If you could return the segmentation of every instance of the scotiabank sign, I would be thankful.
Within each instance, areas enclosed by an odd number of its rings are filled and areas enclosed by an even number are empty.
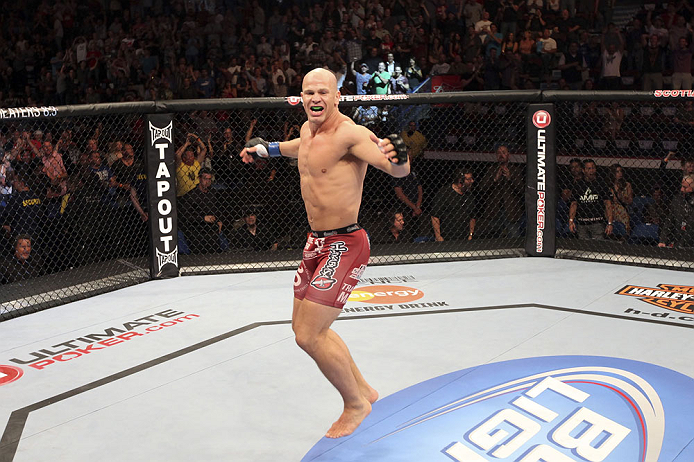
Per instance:
[[[417,384],[376,402],[372,412],[351,437],[335,440],[324,438],[304,457],[303,461],[357,460],[386,462],[405,461],[478,462],[497,461],[520,462],[653,462],[694,460],[694,448],[690,444],[694,433],[690,425],[694,409],[694,379],[669,369],[642,362],[608,357],[573,356],[555,356],[523,359],[484,365],[458,371]]]

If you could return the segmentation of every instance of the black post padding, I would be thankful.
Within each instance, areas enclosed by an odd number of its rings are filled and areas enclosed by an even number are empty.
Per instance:
[[[556,225],[555,221],[557,200],[556,188],[555,113],[554,104],[532,104],[528,107],[527,130],[527,181],[525,197],[527,218],[526,239],[526,253],[531,256],[553,257],[556,251]]]
[[[150,274],[152,279],[175,277],[179,276],[177,227],[176,190],[176,163],[173,139],[173,119],[172,114],[149,114],[147,118],[144,137],[146,141],[145,153],[147,166],[149,230]]]

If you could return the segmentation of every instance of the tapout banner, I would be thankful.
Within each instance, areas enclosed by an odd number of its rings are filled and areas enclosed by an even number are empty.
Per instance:
[[[525,197],[527,218],[526,239],[526,253],[530,256],[538,256],[553,257],[556,250],[556,225],[555,221],[557,197],[556,192],[555,112],[553,104],[531,104],[528,109],[527,130],[527,180]]]
[[[152,278],[162,278],[175,277],[179,275],[177,231],[176,190],[175,177],[175,152],[173,144],[173,121],[172,114],[148,114],[147,119],[146,132],[146,153],[148,188],[148,200],[150,247],[150,274]]]

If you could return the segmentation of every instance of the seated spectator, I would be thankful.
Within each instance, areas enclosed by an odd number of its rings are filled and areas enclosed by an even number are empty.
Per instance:
[[[616,163],[610,167],[610,182],[609,186],[611,195],[611,201],[613,210],[612,217],[615,222],[620,222],[625,226],[627,235],[629,235],[631,231],[630,217],[628,211],[629,208],[633,202],[634,196],[631,183],[625,180],[624,175],[624,169],[620,164]]]
[[[668,246],[681,248],[683,247],[690,248],[694,247],[694,175],[686,175],[682,178],[681,185],[680,194],[674,197],[670,204],[668,216],[663,227],[661,226],[659,247],[664,247]]]
[[[572,199],[569,216],[569,225],[571,233],[577,233],[579,239],[603,240],[605,235],[611,235],[613,231],[613,211],[610,194],[606,186],[597,179],[597,165],[592,159],[584,160],[583,179],[577,182],[572,192]],[[607,225],[604,221],[607,216]]]
[[[417,123],[414,121],[409,121],[407,130],[401,131],[401,136],[408,149],[408,155],[410,160],[413,164],[417,162],[426,147],[428,142],[426,137],[417,129]]]
[[[243,216],[244,223],[236,232],[234,242],[235,247],[241,249],[251,249],[256,251],[273,250],[277,250],[278,246],[278,242],[267,229],[258,226],[257,215],[255,211],[249,210]]]
[[[199,173],[199,181],[196,187],[183,196],[179,202],[179,224],[190,249],[194,253],[214,253],[220,251],[220,238],[223,228],[216,189],[212,188],[213,178],[213,172],[206,168],[202,168]]]
[[[196,187],[199,182],[198,174],[206,157],[207,149],[199,136],[189,132],[186,137],[186,141],[176,152],[176,176],[177,196],[181,197]],[[192,149],[195,144],[196,154]]]
[[[437,194],[431,214],[431,221],[436,242],[442,242],[449,240],[473,240],[478,210],[476,198],[472,189],[474,178],[471,170],[463,170],[455,175],[451,183],[443,186]]]
[[[661,162],[659,167],[660,175],[659,184],[663,189],[665,194],[666,200],[670,200],[676,196],[680,190],[682,177],[686,175],[694,175],[694,158],[685,157],[680,159],[681,172],[674,173],[666,167],[676,157],[676,153],[672,151],[669,151],[666,157]]]
[[[480,187],[486,196],[486,201],[484,215],[483,232],[497,235],[502,229],[508,238],[518,237],[520,232],[518,224],[523,214],[523,196],[524,192],[523,173],[521,165],[510,163],[510,154],[508,148],[504,145],[500,145],[496,151],[497,162],[488,167],[480,183]]]
[[[40,276],[44,273],[44,265],[42,259],[36,253],[32,253],[32,238],[26,234],[21,234],[16,237],[13,254],[0,262],[0,283],[4,284],[16,282],[33,278]]]
[[[412,242],[412,236],[409,229],[406,225],[407,223],[402,213],[396,212],[387,215],[388,221],[381,231],[377,231],[372,241],[377,244],[395,244]]]
[[[36,192],[30,189],[24,176],[17,175],[13,180],[13,192],[11,196],[6,199],[7,203],[1,224],[7,233],[12,236],[20,234],[26,234],[32,236],[35,243],[41,243],[42,233],[45,217],[44,195]]]
[[[652,190],[651,196],[654,201],[647,203],[642,212],[642,221],[646,224],[652,224],[660,226],[664,225],[669,215],[669,205],[665,200],[665,196],[663,190],[659,185],[655,185]]]
[[[422,215],[423,188],[415,172],[411,171],[406,177],[400,178],[392,178],[392,182],[397,199],[407,207],[405,215],[407,216],[410,229],[418,236],[421,229],[420,219]]]

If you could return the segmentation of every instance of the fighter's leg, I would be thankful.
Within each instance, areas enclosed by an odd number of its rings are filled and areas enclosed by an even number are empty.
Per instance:
[[[328,333],[330,340],[336,343],[338,347],[344,349],[349,357],[350,361],[350,367],[358,384],[363,396],[372,404],[377,400],[379,396],[377,391],[367,383],[354,361],[348,348],[344,342],[334,330],[330,329],[329,328]]]
[[[299,301],[295,299],[293,319],[292,324],[295,334],[297,344],[313,358],[321,371],[342,396],[344,403],[343,413],[327,432],[326,437],[335,438],[351,434],[371,411],[371,404],[368,399],[364,397],[351,366],[350,355],[343,342],[337,342],[329,336],[330,326],[340,313],[339,309],[319,304],[306,299]]]
[[[342,349],[349,358],[350,364],[350,368],[364,397],[372,404],[378,399],[379,395],[377,391],[367,383],[354,361],[348,348],[344,342],[334,330],[328,328],[328,338],[335,343],[338,348]],[[297,312],[303,300],[300,300],[294,297],[292,321],[292,328],[294,329],[295,320],[297,319]]]

